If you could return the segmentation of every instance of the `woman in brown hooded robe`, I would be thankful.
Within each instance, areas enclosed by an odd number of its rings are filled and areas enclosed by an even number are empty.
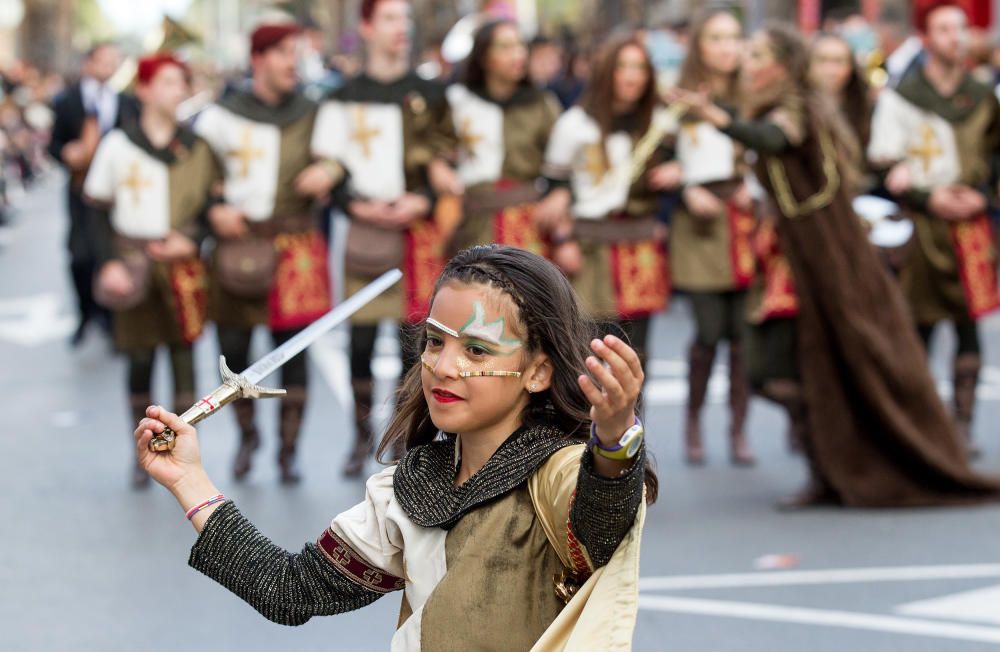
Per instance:
[[[844,123],[809,90],[807,49],[791,28],[771,24],[753,36],[744,70],[748,103],[742,119],[732,116],[701,93],[675,92],[672,100],[686,103],[690,110],[757,152],[756,173],[780,213],[777,227],[782,249],[790,262],[799,301],[797,325],[799,368],[807,423],[803,444],[810,463],[811,481],[804,492],[785,504],[791,507],[833,502],[854,507],[894,507],[977,502],[1000,498],[1000,479],[979,475],[968,466],[964,444],[936,391],[920,341],[914,331],[900,291],[883,268],[851,206],[858,147]]]

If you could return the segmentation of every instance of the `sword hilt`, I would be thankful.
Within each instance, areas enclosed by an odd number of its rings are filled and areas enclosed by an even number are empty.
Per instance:
[[[253,399],[285,396],[287,392],[283,389],[266,388],[251,383],[228,368],[224,356],[220,356],[220,372],[224,383],[180,415],[180,419],[190,426],[198,423],[232,401],[243,398]],[[161,434],[154,434],[148,445],[149,450],[156,452],[169,452],[175,447],[176,433],[167,426]]]

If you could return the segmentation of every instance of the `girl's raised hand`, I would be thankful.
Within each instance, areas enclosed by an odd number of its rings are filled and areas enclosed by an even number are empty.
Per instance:
[[[602,339],[596,339],[591,342],[591,348],[595,355],[587,358],[586,364],[591,376],[581,375],[578,382],[591,404],[591,417],[601,443],[609,447],[615,446],[627,429],[634,425],[637,401],[644,381],[644,373],[637,353],[621,339],[608,334]]]

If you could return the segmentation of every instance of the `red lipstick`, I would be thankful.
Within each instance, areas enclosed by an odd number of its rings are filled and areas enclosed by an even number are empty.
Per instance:
[[[433,388],[431,392],[436,401],[440,403],[451,403],[464,400],[463,398],[449,391],[442,388]]]

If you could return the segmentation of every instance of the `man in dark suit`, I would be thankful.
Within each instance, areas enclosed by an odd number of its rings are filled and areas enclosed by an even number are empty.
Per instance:
[[[92,287],[94,271],[94,259],[88,239],[85,218],[86,213],[82,196],[82,184],[99,139],[104,133],[126,121],[138,118],[138,103],[133,97],[117,93],[108,83],[121,64],[120,50],[112,43],[102,43],[92,47],[87,53],[82,66],[80,81],[69,86],[55,100],[53,108],[55,116],[48,152],[58,162],[68,169],[70,176],[68,191],[68,208],[70,223],[68,242],[71,274],[79,305],[79,324],[71,342],[76,346],[82,339],[87,323],[95,318],[108,325],[107,313],[94,302]]]

